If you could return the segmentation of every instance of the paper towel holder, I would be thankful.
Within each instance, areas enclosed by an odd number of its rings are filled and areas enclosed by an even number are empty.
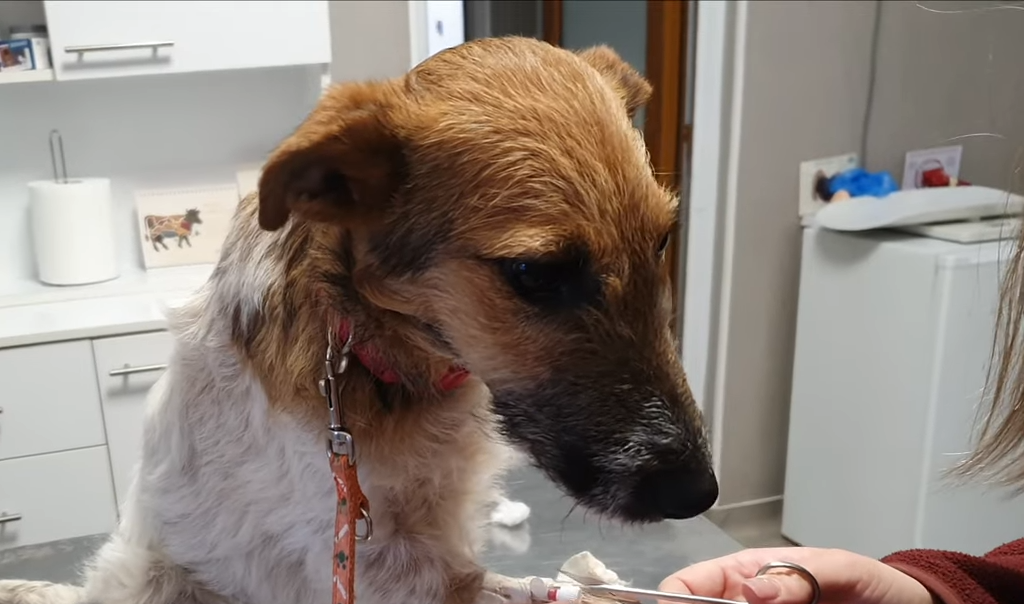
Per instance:
[[[47,285],[70,286],[86,285],[116,279],[119,275],[113,221],[112,197],[109,178],[68,178],[64,147],[61,133],[55,129],[50,131],[49,140],[53,177],[28,183],[32,238],[39,281]]]
[[[51,157],[51,161],[54,178],[54,182],[68,184],[66,161],[62,136],[57,128],[50,131],[49,140],[49,144]],[[54,145],[55,137],[59,146],[60,166],[60,173],[58,170],[57,156]]]

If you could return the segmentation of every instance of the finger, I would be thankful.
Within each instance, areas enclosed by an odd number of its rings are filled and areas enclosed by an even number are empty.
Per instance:
[[[725,591],[726,579],[722,566],[712,562],[701,563],[686,568],[673,574],[661,582],[659,590],[672,593],[691,595],[696,594],[708,596],[722,597]]]
[[[742,594],[749,604],[810,604],[814,595],[813,588],[806,578],[796,573],[773,571],[765,575],[746,580],[742,587]]]
[[[670,593],[686,595],[708,595],[708,593],[717,593],[715,592],[709,592],[702,590],[696,591],[692,590],[684,581],[673,575],[665,579],[658,588],[659,591]],[[658,600],[656,604],[674,604],[674,603]]]
[[[692,595],[693,592],[690,588],[682,579],[675,575],[672,575],[662,581],[658,588],[659,591],[679,594]]]
[[[804,552],[793,548],[781,549],[765,549],[746,550],[723,557],[705,561],[681,569],[664,580],[659,589],[669,592],[726,598],[735,597],[740,594],[740,587],[744,580],[753,577],[759,568],[768,561],[788,558]]]

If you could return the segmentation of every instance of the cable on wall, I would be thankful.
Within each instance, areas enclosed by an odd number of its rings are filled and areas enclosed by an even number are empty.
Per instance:
[[[866,162],[868,139],[873,109],[878,63],[878,54],[881,20],[884,4],[881,0],[875,0],[875,10],[870,45],[870,51],[869,74],[864,115],[862,124],[860,154],[861,165],[866,168]]]

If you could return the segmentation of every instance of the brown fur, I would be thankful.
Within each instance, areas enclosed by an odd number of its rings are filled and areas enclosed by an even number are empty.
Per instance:
[[[581,72],[572,54],[546,48],[547,70],[532,70],[513,43],[488,45],[487,52],[504,51],[509,70],[523,73],[522,87],[549,111],[554,106],[567,122],[589,117],[583,129],[565,130],[511,115],[501,120],[507,84],[497,75],[447,93],[434,109],[430,93],[458,77],[473,59],[471,52],[442,65],[429,64],[412,73],[404,88],[397,82],[346,85],[332,90],[308,121],[270,157],[260,182],[259,224],[268,230],[282,227],[291,211],[310,222],[295,223],[278,252],[287,267],[281,287],[272,290],[266,308],[281,317],[267,317],[269,322],[292,323],[289,329],[264,328],[249,347],[250,358],[266,360],[267,387],[293,386],[276,399],[322,404],[313,387],[321,369],[319,356],[324,328],[320,313],[309,312],[309,300],[328,301],[319,277],[338,261],[333,251],[344,246],[337,231],[315,222],[343,223],[353,231],[352,252],[361,271],[347,276],[355,282],[355,294],[365,296],[374,315],[356,318],[363,332],[373,333],[380,348],[394,355],[405,376],[427,385],[445,371],[451,358],[428,359],[438,352],[404,317],[428,315],[430,310],[416,306],[427,288],[442,290],[443,312],[462,315],[465,301],[483,297],[480,308],[497,302],[490,293],[499,288],[492,270],[475,262],[475,257],[502,257],[556,251],[569,237],[585,240],[599,260],[606,260],[614,276],[611,287],[620,289],[629,278],[623,250],[647,256],[660,238],[674,229],[676,205],[674,196],[658,187],[638,150],[643,144],[615,106],[634,112],[650,95],[650,85],[604,46],[577,54],[595,68],[591,73]],[[435,243],[469,258],[451,258],[417,275],[372,251],[388,210],[394,209],[401,174],[417,194],[416,206],[402,206],[402,238]],[[467,316],[463,341],[485,331],[508,335],[512,340],[499,345],[522,350],[520,369],[541,378],[549,365],[545,356],[560,356],[573,346],[546,333],[525,333],[500,321],[516,314],[502,307]],[[338,166],[349,187],[325,200],[319,188],[323,165]],[[413,141],[428,153],[418,157],[416,173],[409,173],[399,140]],[[614,223],[622,227],[613,231],[579,227],[580,215],[596,224]],[[410,96],[417,101],[415,115],[405,110]],[[284,351],[301,351],[301,358],[279,358]],[[392,282],[384,278],[395,271],[406,278]],[[302,299],[303,317],[297,317],[295,298]],[[248,199],[245,212],[256,211],[255,199]],[[361,301],[343,300],[345,307]]]

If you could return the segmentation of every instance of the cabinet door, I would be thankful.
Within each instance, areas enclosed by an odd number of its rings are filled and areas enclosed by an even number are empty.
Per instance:
[[[141,455],[143,421],[148,391],[164,372],[173,348],[173,339],[166,331],[93,340],[93,347],[96,364],[96,375],[99,385],[115,492],[119,507],[124,504],[136,465]]]
[[[67,80],[137,75],[329,63],[331,55],[327,0],[251,1],[148,1],[46,0],[45,5],[54,65],[58,79]]]
[[[942,271],[943,280],[937,290],[945,296],[939,332],[943,335],[936,350],[936,374],[929,422],[933,429],[926,465],[927,482],[922,485],[921,517],[917,524],[917,536],[912,547],[951,550],[979,556],[1002,544],[1012,536],[1024,534],[1024,498],[1012,497],[1012,491],[986,484],[982,475],[965,484],[959,484],[946,474],[975,446],[972,436],[978,420],[978,405],[985,390],[988,366],[995,328],[1002,269],[1008,260],[960,264]]]
[[[93,369],[92,353],[88,340],[0,350],[0,456],[0,460],[99,445],[104,443],[103,422]]]
[[[0,462],[0,550],[110,532],[116,527],[117,519],[106,449],[101,446],[71,451],[13,459]]]

